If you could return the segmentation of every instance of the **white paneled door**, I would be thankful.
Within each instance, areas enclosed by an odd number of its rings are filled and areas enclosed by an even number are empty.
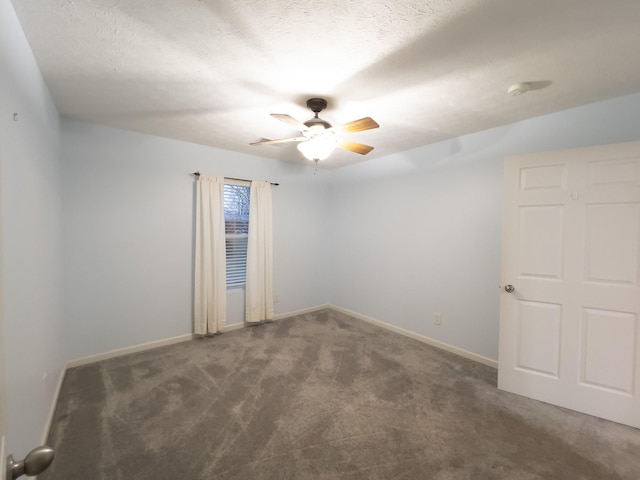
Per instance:
[[[625,424],[640,428],[640,142],[509,157],[505,160],[499,369],[498,387],[504,390]]]

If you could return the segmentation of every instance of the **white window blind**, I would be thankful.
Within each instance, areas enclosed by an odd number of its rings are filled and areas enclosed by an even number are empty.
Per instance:
[[[226,244],[226,280],[227,288],[241,288],[245,286],[246,280],[246,263],[249,217],[249,207],[250,189],[248,185],[230,184],[224,184],[224,206],[225,222]]]

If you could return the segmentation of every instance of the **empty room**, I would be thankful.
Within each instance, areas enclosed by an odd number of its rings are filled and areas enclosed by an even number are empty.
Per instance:
[[[425,0],[354,1],[194,0],[147,2],[140,0],[0,0],[0,479],[82,480],[141,479],[639,479],[640,475],[640,61],[640,2],[633,0]]]

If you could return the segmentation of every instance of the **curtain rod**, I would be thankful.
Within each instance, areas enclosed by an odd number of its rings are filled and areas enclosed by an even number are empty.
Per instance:
[[[251,182],[251,180],[244,179],[240,178],[229,177],[225,177],[223,178],[231,180],[240,181]],[[200,176],[200,172],[198,171],[194,172],[191,174],[198,177]],[[279,183],[270,182],[271,185],[275,186],[279,186]]]

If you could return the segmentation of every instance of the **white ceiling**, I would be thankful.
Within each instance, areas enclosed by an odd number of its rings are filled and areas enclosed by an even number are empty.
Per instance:
[[[304,122],[313,116],[304,104],[308,97],[325,97],[330,105],[320,116],[334,125],[371,115],[381,128],[349,135],[348,139],[376,147],[367,157],[338,149],[323,166],[333,168],[584,104],[640,91],[640,0],[160,0],[12,0],[42,72],[61,114],[95,123],[289,161],[303,162],[293,144],[252,147],[248,144],[261,138],[295,137],[295,129],[270,117],[269,113],[286,113]],[[506,93],[511,83],[533,81],[533,91],[513,98]]]

